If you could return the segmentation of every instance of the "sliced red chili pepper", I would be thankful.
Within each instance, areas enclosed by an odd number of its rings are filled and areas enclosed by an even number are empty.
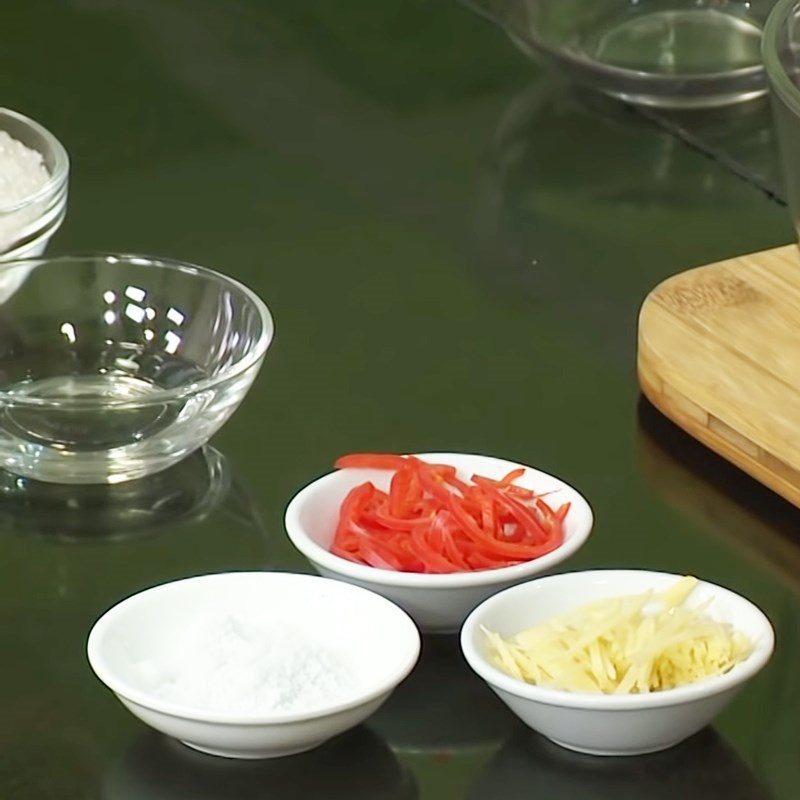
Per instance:
[[[374,485],[370,482],[365,483],[354,487],[346,496],[341,506],[340,511],[339,521],[336,534],[338,536],[340,531],[344,531],[372,496],[375,491]]]
[[[412,506],[422,497],[419,477],[415,469],[409,465],[405,465],[392,476],[388,500],[389,514],[395,517],[402,517],[408,514]]]
[[[360,548],[360,552],[362,557],[369,565],[385,569],[402,570],[404,565],[402,555],[394,551],[392,547],[383,542],[379,542],[376,537],[370,537],[369,540],[363,542]]]
[[[391,516],[378,509],[373,512],[366,512],[365,517],[369,522],[373,522],[391,530],[406,530],[425,529],[430,526],[432,515],[421,517],[406,519]]]
[[[516,496],[528,499],[532,498],[536,495],[533,490],[523,487],[515,485],[512,481],[522,476],[525,472],[524,467],[510,472],[500,480],[496,480],[483,476],[473,475],[472,479],[474,483],[477,476],[486,483],[493,485],[507,493],[516,495]]]
[[[464,496],[471,488],[468,484],[457,477],[457,472],[456,468],[449,465],[441,464],[431,464],[427,462],[418,461],[422,464],[426,464],[427,468],[434,473],[440,476],[444,482],[458,489]]]
[[[444,553],[449,560],[461,569],[469,569],[469,566],[464,556],[455,543],[454,538],[450,530],[444,529],[442,532],[442,548]]]
[[[494,503],[491,497],[483,496],[481,503],[481,512],[482,524],[484,531],[493,535],[497,536],[498,531],[496,523]]]
[[[385,469],[402,469],[406,464],[408,460],[406,457],[394,454],[380,453],[355,453],[342,456],[336,460],[335,467],[340,468],[362,468]]]
[[[425,462],[417,461],[417,473],[419,477],[421,485],[437,499],[446,503],[451,493],[447,488],[443,477],[438,473],[429,467]]]
[[[524,475],[526,470],[522,467],[521,467],[510,470],[501,480],[500,483],[507,486],[513,484],[515,480],[516,480]]]
[[[531,539],[536,542],[546,541],[552,531],[546,529],[530,509],[517,499],[502,492],[479,476],[474,476],[473,480],[480,486],[502,506],[524,525]]]
[[[445,573],[459,571],[458,567],[436,551],[426,542],[423,531],[413,531],[408,541],[410,550],[418,556],[425,566],[424,571],[434,573]]]
[[[557,521],[553,509],[543,500],[538,496],[533,499],[534,505],[534,509],[539,511],[546,521],[546,526],[551,526]]]
[[[477,524],[474,519],[461,508],[458,499],[451,495],[450,500],[450,509],[456,518],[462,525],[467,535],[485,546],[487,550],[500,556],[506,556],[513,559],[524,560],[537,557],[547,551],[540,546],[533,546],[506,542],[496,539],[485,533]]]
[[[340,458],[336,465],[394,470],[388,493],[367,482],[349,492],[342,505],[331,551],[339,556],[380,568],[419,572],[450,572],[461,570],[496,568],[538,557],[558,546],[563,540],[563,522],[571,508],[567,502],[554,510],[532,490],[513,484],[526,470],[517,467],[498,480],[475,475],[470,484],[458,479],[456,467],[445,464],[432,464],[413,456],[359,453]]]

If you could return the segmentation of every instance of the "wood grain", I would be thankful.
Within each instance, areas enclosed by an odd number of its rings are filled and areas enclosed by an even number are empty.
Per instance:
[[[640,310],[638,340],[638,373],[641,390],[656,407],[696,438],[793,503],[800,507],[800,253],[794,244],[690,270],[667,279],[649,294]]]

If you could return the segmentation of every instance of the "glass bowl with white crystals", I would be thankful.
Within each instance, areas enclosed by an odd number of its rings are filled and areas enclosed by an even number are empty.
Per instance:
[[[53,134],[39,123],[11,109],[0,108],[0,261],[4,261],[41,255],[65,218],[68,190],[69,159],[65,148]]]
[[[120,483],[165,469],[203,445],[235,411],[258,373],[273,335],[273,323],[266,305],[254,292],[236,281],[212,270],[171,260],[131,255],[97,255],[16,261],[0,265],[0,467],[23,476],[59,483]]]

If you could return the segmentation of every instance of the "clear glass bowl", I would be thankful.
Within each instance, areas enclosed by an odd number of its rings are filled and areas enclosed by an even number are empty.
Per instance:
[[[178,262],[130,255],[100,255],[19,261],[0,265],[0,465],[11,472],[44,481],[64,483],[119,483],[165,469],[204,444],[232,414],[252,384],[273,336],[273,324],[267,307],[253,292],[230,278],[207,269]]]
[[[753,98],[766,92],[766,82],[759,52],[762,27],[775,0],[463,0],[468,6],[500,25],[525,54],[545,58],[574,80],[632,103],[663,107],[685,108],[723,105]]]
[[[50,175],[49,180],[39,189],[11,206],[0,207],[0,261],[38,256],[43,253],[48,242],[60,226],[66,213],[69,167],[67,152],[55,136],[37,122],[9,109],[0,108],[0,131],[4,131],[27,147],[39,152]]]
[[[800,239],[800,0],[780,0],[775,6],[765,27],[762,45],[763,60],[770,81],[773,113],[783,168],[783,181],[795,228]]]

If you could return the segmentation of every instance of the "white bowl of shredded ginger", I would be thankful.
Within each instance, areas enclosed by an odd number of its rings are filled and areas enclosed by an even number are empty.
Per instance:
[[[375,711],[412,669],[419,655],[420,637],[411,619],[390,601],[368,590],[320,577],[288,573],[242,572],[213,574],[175,581],[132,595],[106,612],[92,627],[87,646],[88,661],[99,678],[135,716],[147,724],[197,750],[219,756],[248,759],[273,758],[309,750],[358,724]]]
[[[687,576],[636,570],[600,570],[553,575],[513,587],[486,600],[469,615],[461,631],[461,647],[470,666],[524,723],[564,748],[596,755],[627,756],[659,751],[677,744],[709,724],[746,683],[767,664],[774,647],[774,632],[768,619],[754,604],[727,589]]]

